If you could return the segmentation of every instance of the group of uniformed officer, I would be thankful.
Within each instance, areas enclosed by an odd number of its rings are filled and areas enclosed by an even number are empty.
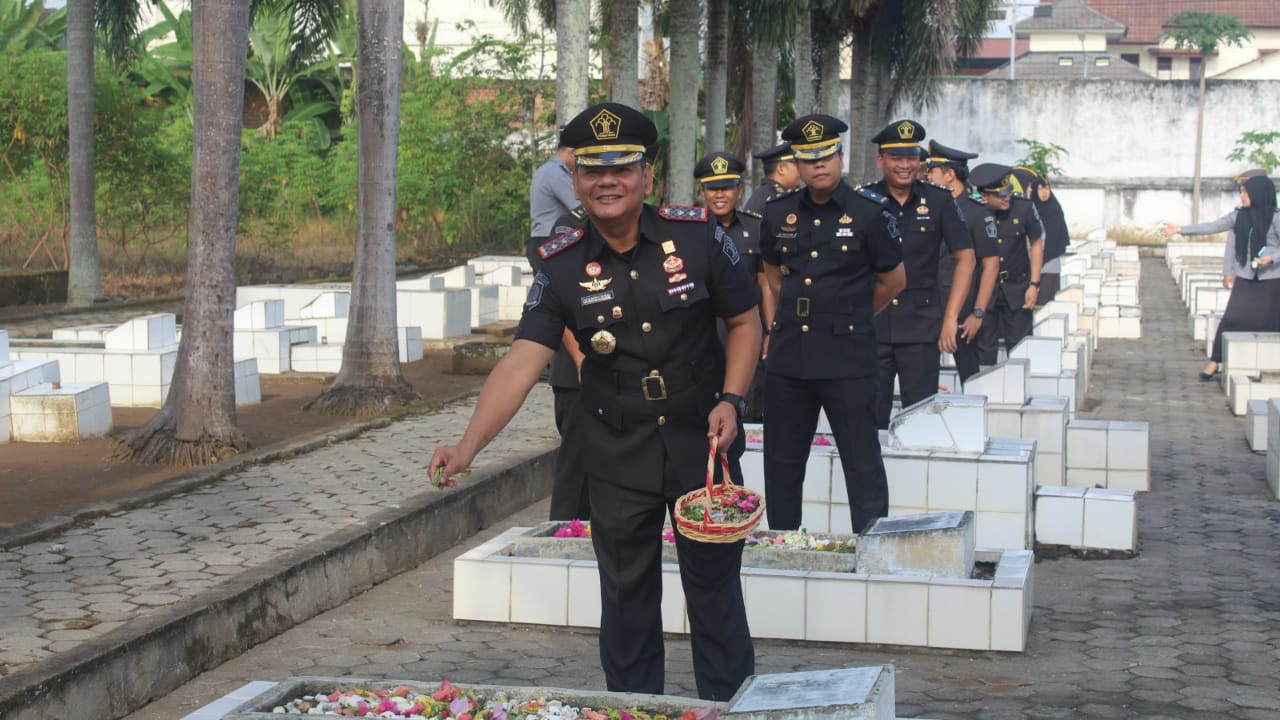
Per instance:
[[[923,126],[905,119],[876,135],[882,180],[856,188],[843,181],[843,121],[819,113],[799,118],[782,131],[783,144],[757,154],[771,172],[741,211],[743,161],[725,152],[710,153],[694,169],[704,207],[649,206],[658,131],[636,109],[608,102],[588,108],[565,126],[563,144],[574,148],[573,185],[584,217],[534,249],[537,270],[511,350],[489,376],[461,442],[435,450],[428,470],[450,476],[466,468],[518,409],[563,337],[578,344],[581,382],[574,427],[586,481],[601,588],[600,654],[609,690],[663,692],[660,529],[680,495],[702,486],[709,438],[721,451],[740,452],[743,418],[763,414],[765,483],[769,526],[776,529],[800,528],[804,474],[820,410],[825,410],[841,459],[855,532],[888,513],[889,497],[877,430],[887,424],[896,378],[906,405],[938,391],[939,352],[957,352],[976,343],[976,363],[995,364],[981,340],[1003,330],[1011,347],[1029,322],[1040,270],[1034,210],[1008,195],[1008,167],[984,165],[965,175],[970,155],[935,144],[925,167],[937,185],[920,181]],[[677,534],[676,544],[691,630],[694,671],[700,697],[727,700],[755,667],[739,577],[743,543],[697,543]]]

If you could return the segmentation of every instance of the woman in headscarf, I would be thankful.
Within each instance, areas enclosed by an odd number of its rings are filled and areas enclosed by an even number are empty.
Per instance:
[[[1069,232],[1062,207],[1057,198],[1052,192],[1051,185],[1047,178],[1037,175],[1032,179],[1027,195],[1034,203],[1044,231],[1044,257],[1041,278],[1041,286],[1037,301],[1038,306],[1052,301],[1060,286],[1061,257],[1070,243]]]
[[[1231,289],[1227,306],[1218,325],[1209,364],[1199,373],[1202,380],[1211,380],[1220,372],[1223,333],[1236,331],[1271,332],[1280,331],[1280,264],[1275,263],[1280,254],[1280,217],[1277,213],[1276,189],[1271,179],[1260,173],[1247,173],[1239,176],[1241,205],[1226,216],[1210,222],[1184,226],[1166,223],[1160,229],[1165,234],[1202,235],[1227,232],[1224,257],[1223,286]]]

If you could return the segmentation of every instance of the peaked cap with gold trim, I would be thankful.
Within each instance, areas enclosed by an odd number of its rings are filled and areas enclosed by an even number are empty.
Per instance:
[[[967,168],[969,160],[976,159],[978,154],[947,147],[931,139],[929,143],[929,155],[925,160],[926,167],[946,167]]]
[[[745,163],[733,154],[721,151],[717,151],[703,156],[696,164],[694,170],[694,178],[699,180],[703,188],[717,188],[734,187],[741,184],[741,176],[745,168]]]
[[[592,105],[568,122],[561,134],[561,144],[573,148],[578,166],[619,166],[632,164],[653,156],[657,150],[658,134],[656,126],[640,111],[623,104],[610,102]]]
[[[979,192],[990,193],[1003,197],[1012,196],[1013,190],[1011,175],[1014,169],[1009,166],[991,163],[984,163],[973,168],[970,172],[969,181]]]
[[[783,130],[782,139],[790,143],[792,152],[796,160],[816,160],[836,154],[842,150],[840,134],[848,130],[847,124],[837,118],[822,114],[812,114],[798,118]]]
[[[871,138],[870,142],[878,145],[881,154],[905,155],[917,155],[926,133],[924,127],[915,121],[908,119],[893,122]]]

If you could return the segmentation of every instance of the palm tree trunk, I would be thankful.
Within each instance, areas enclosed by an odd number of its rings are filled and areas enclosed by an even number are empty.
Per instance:
[[[703,153],[725,150],[726,113],[728,78],[727,74],[729,18],[728,0],[707,0],[706,66],[705,83],[705,123]]]
[[[1206,74],[1204,70],[1204,58],[1202,57],[1200,67],[1199,99],[1194,164],[1192,220],[1193,224],[1198,222],[1201,200],[1201,161],[1204,124],[1204,112],[1206,88]]]
[[[232,330],[235,290],[234,265],[237,222],[240,151],[250,0],[195,0],[192,4],[193,52],[193,113],[192,188],[186,297],[183,318],[184,324],[170,390],[162,409],[144,426],[124,439],[117,452],[140,462],[158,462],[190,466],[208,464],[245,450],[249,446],[236,427]]]
[[[639,65],[638,0],[612,0],[610,9],[609,26],[607,34],[607,55],[605,61],[610,79],[610,97],[612,101],[635,107],[639,107]]]
[[[822,45],[818,50],[818,54],[821,59],[818,71],[818,90],[816,94],[816,106],[820,112],[834,116],[838,115],[839,109],[840,81],[840,48],[841,38],[837,35],[828,32]]]
[[[358,4],[357,96],[358,136],[358,226],[350,312],[342,365],[332,385],[307,405],[307,409],[330,415],[370,415],[396,404],[406,404],[418,397],[404,378],[399,361],[396,321],[395,261],[396,181],[401,88],[401,45],[405,0],[362,0]]]
[[[814,90],[815,73],[812,22],[812,13],[809,0],[796,0],[796,22],[793,39],[794,75],[794,105],[796,117],[813,113],[816,109]]]
[[[670,0],[668,5],[670,36],[669,107],[669,150],[667,156],[667,190],[666,201],[673,204],[690,205],[693,198],[693,168],[696,151],[698,96],[698,77],[700,68],[699,35],[701,13],[699,0]]]
[[[590,9],[589,0],[556,0],[557,95],[556,100],[556,118],[558,126],[566,124],[578,113],[586,108],[588,99],[589,25]]]
[[[768,148],[776,143],[777,75],[778,52],[776,48],[759,44],[752,50],[751,107],[751,148],[758,150]],[[763,178],[762,168],[759,161],[753,161],[752,178]]]
[[[67,7],[67,76],[68,96],[70,215],[70,256],[67,298],[69,306],[88,306],[102,296],[96,229],[94,106],[94,15],[93,0],[69,0]]]
[[[851,48],[852,62],[850,93],[849,147],[847,153],[849,161],[849,180],[854,184],[876,176],[875,153],[867,140],[879,130],[885,110],[881,110],[883,86],[880,69],[875,66],[872,55],[872,38],[869,29],[853,32]]]

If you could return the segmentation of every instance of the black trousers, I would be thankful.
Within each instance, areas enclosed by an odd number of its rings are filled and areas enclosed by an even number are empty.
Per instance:
[[[661,488],[648,491],[612,484],[608,478],[591,476],[592,541],[598,561],[601,589],[600,655],[608,690],[661,694],[664,690],[665,651],[662,630],[661,529],[677,498],[684,492],[675,472],[703,472],[702,468],[673,468],[665,461]],[[754,650],[748,627],[740,577],[743,542],[719,544],[692,542],[676,532],[676,544],[689,621],[694,672],[699,697],[709,700],[728,700],[754,670]]]
[[[557,455],[550,506],[550,520],[589,520],[590,508],[587,476],[583,467],[581,454],[582,434],[576,428],[581,416],[577,407],[580,403],[580,389],[553,386],[555,423],[561,438],[560,448]]]
[[[1227,332],[1280,332],[1280,279],[1270,280],[1258,280],[1236,277],[1225,309],[1216,331],[1210,359],[1214,362],[1222,362],[1222,333]]]
[[[889,503],[887,483],[875,420],[875,406],[878,383],[876,377],[803,380],[769,372],[764,423],[764,460],[767,518],[771,529],[799,529],[802,518],[802,488],[820,407],[825,410],[836,444],[845,478],[853,530],[859,533],[877,518],[887,516]]]
[[[898,379],[903,408],[937,394],[940,368],[940,353],[936,342],[924,343],[879,343],[877,347],[879,359],[879,372],[876,408],[876,423],[878,428],[887,430],[892,410],[895,374]]]
[[[997,297],[994,310],[988,314],[978,334],[979,360],[981,365],[995,365],[998,357],[998,339],[1003,339],[1007,350],[1011,351],[1018,342],[1031,333],[1034,319],[1034,310],[1009,307],[1001,292]]]
[[[1041,306],[1053,300],[1060,288],[1061,277],[1060,273],[1042,273],[1040,280],[1041,284],[1037,298],[1037,306]]]

